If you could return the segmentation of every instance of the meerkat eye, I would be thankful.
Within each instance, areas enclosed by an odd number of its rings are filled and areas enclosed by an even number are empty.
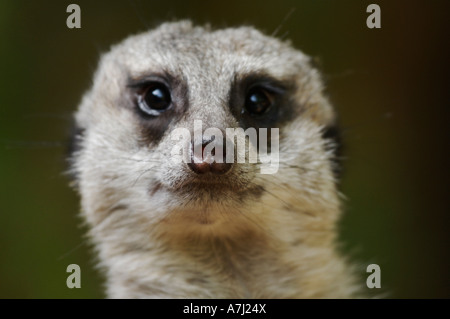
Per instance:
[[[262,115],[273,105],[274,101],[274,95],[269,92],[263,88],[259,87],[251,89],[248,93],[245,99],[245,108],[250,114],[257,115]]]
[[[171,98],[170,93],[168,89],[164,84],[160,83],[150,83],[138,96],[138,105],[141,111],[149,115],[156,116],[163,112],[169,108],[171,104]]]

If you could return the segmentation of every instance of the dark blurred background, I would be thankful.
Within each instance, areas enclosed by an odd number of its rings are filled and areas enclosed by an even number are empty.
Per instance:
[[[449,1],[339,1],[325,0],[197,1],[23,1],[1,0],[0,8],[0,298],[103,298],[101,275],[95,270],[95,257],[84,236],[86,230],[78,216],[79,206],[77,196],[68,185],[70,180],[64,175],[66,146],[71,126],[71,115],[91,81],[99,56],[112,45],[131,34],[146,30],[166,20],[189,18],[200,24],[209,22],[216,27],[251,24],[269,34],[278,29],[277,36],[293,41],[294,46],[315,57],[324,73],[330,98],[339,112],[345,146],[344,173],[340,188],[347,198],[340,230],[342,250],[357,263],[364,281],[367,276],[364,268],[371,263],[380,264],[382,288],[377,291],[393,298],[450,298],[449,202],[448,179],[449,72],[447,62],[449,55]],[[66,266],[73,263],[80,265],[82,289],[66,288]],[[68,29],[66,8],[72,2],[81,6],[81,29]],[[381,6],[381,29],[368,29],[366,8],[372,2]]]

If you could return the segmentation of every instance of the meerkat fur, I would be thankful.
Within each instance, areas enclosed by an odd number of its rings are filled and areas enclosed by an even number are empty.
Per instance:
[[[129,37],[102,56],[90,90],[85,94],[75,114],[78,132],[75,138],[76,148],[70,160],[76,188],[80,195],[82,215],[89,228],[89,236],[93,243],[106,279],[106,293],[109,298],[352,298],[358,291],[351,265],[337,251],[337,224],[341,211],[334,168],[336,143],[325,134],[337,125],[335,112],[325,96],[320,73],[311,66],[310,58],[286,42],[265,35],[252,27],[243,27],[214,30],[207,26],[194,26],[189,20],[163,24],[153,30]],[[208,182],[199,181],[184,163],[175,163],[169,159],[175,142],[170,137],[170,132],[180,127],[192,130],[194,120],[201,120],[205,127],[229,128],[256,125],[279,128],[279,168],[275,174],[261,174],[258,163],[238,163],[226,174]],[[283,93],[273,117],[269,119],[243,121],[240,110],[245,87],[256,81],[283,83]],[[165,81],[171,94],[172,108],[159,117],[144,117],[137,111],[133,93],[133,83],[147,78]]]

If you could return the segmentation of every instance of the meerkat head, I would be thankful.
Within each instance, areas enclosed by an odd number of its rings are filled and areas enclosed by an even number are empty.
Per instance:
[[[76,140],[77,147],[72,157],[72,168],[82,200],[82,208],[89,224],[100,231],[108,228],[111,233],[131,229],[129,235],[163,229],[165,233],[206,232],[218,235],[255,227],[255,220],[268,223],[276,219],[276,212],[287,211],[293,216],[312,215],[334,220],[337,205],[333,166],[333,144],[328,135],[333,130],[335,119],[334,112],[324,95],[319,73],[310,65],[310,58],[287,43],[265,35],[250,27],[232,28],[212,31],[207,27],[193,27],[190,22],[165,23],[154,30],[130,37],[103,55],[91,89],[86,93],[76,114],[78,133]],[[243,138],[245,147],[243,153],[237,142]]]

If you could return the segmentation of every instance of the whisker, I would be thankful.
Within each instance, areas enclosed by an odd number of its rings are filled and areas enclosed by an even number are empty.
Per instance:
[[[57,261],[59,261],[65,258],[71,254],[75,251],[82,247],[83,245],[87,244],[87,240],[85,239],[84,239],[77,245],[76,246],[65,253],[61,255],[57,258]]]
[[[151,171],[153,170],[151,169],[147,169],[145,170],[139,174],[139,175],[132,185],[132,187],[136,186],[137,183],[142,176]]]
[[[275,37],[280,30],[283,26],[286,21],[287,23],[287,21],[294,12],[295,12],[296,8],[294,7],[290,9],[290,10],[285,16],[281,22],[277,27],[272,33],[271,36],[274,37]]]
[[[12,149],[25,148],[29,149],[50,148],[55,148],[64,147],[66,143],[64,143],[60,141],[20,141],[6,140],[8,141],[3,141],[3,145],[4,144],[6,149]]]
[[[117,159],[127,160],[136,162],[145,163],[154,163],[161,164],[162,162],[162,161],[155,159],[140,159],[124,157],[117,157]]]

